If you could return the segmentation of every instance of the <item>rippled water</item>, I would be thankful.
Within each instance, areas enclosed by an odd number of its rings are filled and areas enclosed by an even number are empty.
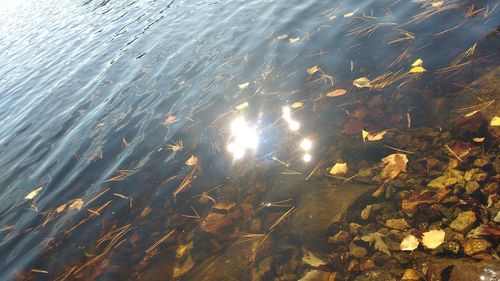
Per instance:
[[[487,37],[500,24],[499,9],[495,1],[445,2],[444,5],[455,5],[428,18],[411,18],[433,6],[407,1],[174,1],[119,1],[109,0],[15,1],[2,0],[0,7],[0,280],[9,280],[35,267],[49,272],[34,276],[36,280],[53,280],[86,260],[84,253],[93,251],[97,239],[113,228],[130,224],[140,245],[117,247],[110,259],[121,267],[122,276],[133,276],[147,249],[171,229],[188,233],[197,227],[196,221],[177,219],[182,214],[192,215],[192,197],[221,185],[231,194],[239,192],[259,177],[271,185],[289,176],[281,173],[284,168],[302,173],[302,181],[325,151],[315,149],[341,135],[346,112],[340,104],[352,102],[363,90],[352,86],[353,79],[366,76],[372,79],[388,72],[407,71],[413,61],[422,57],[427,72],[404,83],[408,77],[378,91],[383,94],[405,93],[399,113],[415,112],[413,125],[446,126],[446,112],[428,116],[429,105],[417,95],[422,92],[440,97],[453,90],[453,83],[467,83],[482,74],[484,68],[498,62],[498,37]],[[229,123],[239,114],[256,126],[260,136],[258,149],[237,161],[225,150],[230,134]],[[458,72],[436,73],[477,42],[473,64]],[[301,100],[305,107],[291,113],[301,125],[297,133],[290,132],[282,118],[282,106]],[[311,163],[304,163],[297,145],[302,136],[314,138]],[[58,206],[79,198],[85,202],[81,211],[57,211]],[[333,100],[319,97],[336,88],[346,88],[350,94]],[[172,196],[189,175],[194,175],[193,185]],[[309,75],[306,70],[316,64],[328,78]],[[183,151],[172,152],[166,145],[182,140]],[[464,16],[472,4],[484,9],[469,17]],[[34,200],[26,200],[25,195],[41,186],[41,190]],[[185,163],[192,155],[198,159],[197,169]],[[247,101],[249,106],[239,112],[233,108]],[[405,37],[409,31],[414,38],[394,41]],[[113,180],[120,171],[127,176]],[[86,272],[89,279],[98,277]]]

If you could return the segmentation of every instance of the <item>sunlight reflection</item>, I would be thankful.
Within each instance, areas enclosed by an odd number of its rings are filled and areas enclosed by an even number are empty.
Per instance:
[[[244,117],[237,117],[231,124],[231,131],[230,142],[227,147],[228,151],[233,154],[234,159],[239,159],[243,158],[245,154],[248,149],[256,150],[259,142],[259,137],[256,128],[251,126],[245,121]]]
[[[289,106],[284,106],[283,108],[282,106],[283,113],[283,117],[287,122],[291,131],[297,131],[300,127],[300,123],[296,121],[291,118],[291,110]]]

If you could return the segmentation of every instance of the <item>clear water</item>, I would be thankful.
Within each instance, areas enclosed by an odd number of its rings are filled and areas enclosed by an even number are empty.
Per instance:
[[[269,189],[278,181],[291,178],[283,170],[300,171],[297,182],[303,181],[317,162],[327,156],[327,148],[341,135],[346,113],[341,104],[353,102],[368,90],[352,87],[352,80],[361,77],[375,78],[387,72],[408,71],[412,62],[422,57],[426,72],[400,87],[402,80],[375,92],[381,96],[401,93],[405,95],[398,109],[388,109],[383,114],[414,112],[413,126],[446,127],[446,111],[436,112],[419,94],[440,98],[458,89],[454,84],[466,84],[481,75],[486,67],[498,65],[498,37],[487,37],[500,23],[497,1],[445,1],[444,5],[458,5],[421,20],[411,18],[433,6],[407,1],[202,1],[192,0],[146,1],[106,0],[17,1],[1,0],[0,5],[0,230],[0,280],[10,280],[36,267],[49,273],[33,274],[35,280],[53,280],[90,260],[84,254],[94,252],[97,239],[116,227],[131,224],[133,228],[125,234],[126,242],[107,256],[111,266],[93,277],[95,264],[84,270],[87,277],[97,278],[111,271],[115,279],[132,278],[140,268],[136,267],[144,259],[144,251],[172,229],[176,229],[176,238],[161,249],[173,253],[180,242],[192,239],[182,236],[199,230],[199,221],[179,216],[193,215],[192,206],[204,217],[211,209],[199,205],[197,195],[221,185],[212,195],[215,200],[230,198],[238,203],[245,201],[245,189],[257,181]],[[258,148],[236,161],[227,150],[231,121],[241,114],[256,127],[260,136]],[[438,70],[445,67],[477,42],[471,65],[456,73],[437,74]],[[301,100],[305,106],[291,114],[300,124],[299,131],[291,132],[282,117],[282,106]],[[304,163],[298,144],[303,137],[314,138],[311,163]],[[85,202],[81,210],[56,212],[58,206],[79,198]],[[194,183],[174,197],[174,192],[197,165]],[[316,65],[333,79],[313,82],[319,73],[310,76],[305,70]],[[332,99],[319,97],[335,88],[346,88],[350,94]],[[108,181],[121,170],[132,170],[132,174],[122,180]],[[173,153],[166,145],[182,140],[184,149]],[[403,37],[401,29],[413,33],[415,39],[390,42]],[[23,198],[38,187],[43,189],[32,201]],[[471,5],[480,10],[476,15],[465,17]],[[192,167],[185,163],[193,154],[199,163]],[[249,106],[240,112],[233,108],[247,101]],[[384,122],[377,121],[371,127],[384,129]],[[141,238],[131,247],[130,237]],[[96,210],[102,206],[98,216],[89,216]],[[151,214],[144,215],[145,207],[151,208]],[[287,168],[276,159],[290,163]],[[176,117],[172,122],[165,120],[171,115]],[[285,33],[289,38],[278,39]],[[406,50],[407,54],[395,61]],[[193,235],[200,240],[205,236]]]

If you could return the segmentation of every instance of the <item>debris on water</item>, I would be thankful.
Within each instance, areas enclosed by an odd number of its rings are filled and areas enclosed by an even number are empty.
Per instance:
[[[38,187],[40,188],[37,188],[29,193],[23,198],[26,200],[30,200],[34,199],[43,188],[42,187]]]

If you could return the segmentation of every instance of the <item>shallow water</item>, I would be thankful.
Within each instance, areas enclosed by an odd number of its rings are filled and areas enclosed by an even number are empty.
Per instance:
[[[203,218],[211,209],[206,206],[197,206],[199,193],[216,189],[212,199],[253,203],[256,209],[262,201],[276,199],[264,190],[281,187],[280,180],[304,181],[319,160],[330,160],[329,149],[346,130],[344,122],[353,109],[344,108],[369,91],[352,86],[353,80],[360,77],[376,78],[385,73],[401,71],[407,73],[416,59],[421,58],[426,72],[403,77],[391,85],[372,91],[383,97],[402,93],[400,103],[382,110],[380,117],[367,126],[374,130],[407,126],[406,114],[411,113],[412,126],[447,127],[447,107],[433,107],[434,99],[443,98],[483,74],[487,67],[498,65],[498,38],[490,34],[500,25],[499,8],[496,1],[444,2],[451,7],[426,18],[411,18],[420,13],[443,8],[409,1],[128,1],[3,1],[0,8],[0,280],[10,280],[35,268],[49,273],[32,273],[35,280],[53,280],[70,271],[69,279],[84,275],[87,279],[107,278],[139,278],[148,261],[143,252],[174,228],[178,237],[161,250],[171,255],[182,241],[209,239],[199,235],[199,222],[180,215],[194,215],[191,205]],[[242,159],[235,159],[226,149],[230,136],[230,122],[243,114],[259,134],[258,148],[248,150]],[[128,239],[108,254],[109,269],[100,261],[74,274],[71,269],[81,265],[96,253],[96,241],[114,227],[130,226],[123,238]],[[305,105],[291,113],[300,126],[297,131],[291,131],[282,116],[282,106],[302,101]],[[451,71],[440,71],[476,43],[475,53],[460,62],[471,62]],[[381,157],[376,152],[359,155],[343,142],[344,160],[364,157],[368,162]],[[305,164],[299,142],[306,137],[313,139],[310,162]],[[79,198],[85,203],[80,211],[56,211],[61,205]],[[321,96],[337,88],[348,89],[348,95],[332,98]],[[262,195],[249,199],[245,189],[252,190],[258,182]],[[182,140],[183,149],[174,153],[167,145]],[[24,199],[26,195],[39,187],[43,188],[33,200]],[[194,180],[181,191],[175,192],[186,177]],[[310,76],[305,70],[316,65],[321,70]],[[185,163],[194,154],[198,164],[190,166]],[[239,111],[234,108],[247,101],[249,106]],[[477,13],[465,16],[472,4]],[[113,178],[125,169],[125,177]],[[412,39],[397,40],[405,37],[410,32]],[[397,114],[405,118],[394,121]],[[214,254],[207,250],[206,258]]]

